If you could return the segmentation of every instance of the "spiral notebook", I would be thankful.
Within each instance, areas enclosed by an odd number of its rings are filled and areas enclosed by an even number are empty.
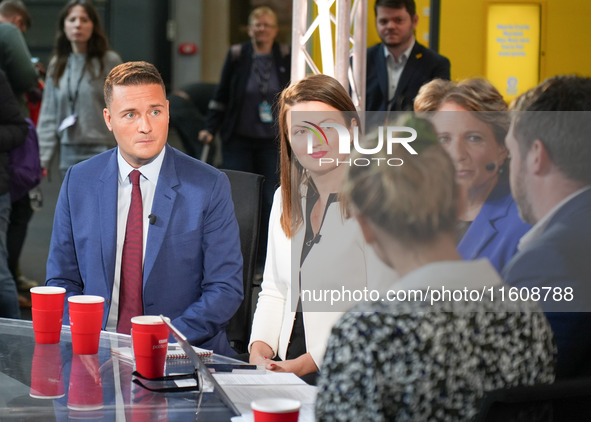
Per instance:
[[[173,343],[169,343],[167,354],[167,360],[189,359],[189,358],[183,349],[177,344]],[[117,348],[113,348],[111,352],[129,360],[133,360],[133,355],[131,347],[121,347]],[[210,356],[213,354],[213,350],[204,349],[194,346],[192,346],[193,349],[198,356]]]
[[[189,359],[189,358],[183,349],[176,343],[169,343],[168,348],[167,355],[167,359]],[[202,357],[205,356],[210,356],[213,354],[213,350],[204,349],[195,346],[191,346],[197,355]]]

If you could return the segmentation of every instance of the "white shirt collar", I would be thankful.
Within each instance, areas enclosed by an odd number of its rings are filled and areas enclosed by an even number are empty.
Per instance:
[[[152,161],[138,169],[144,177],[155,185],[156,185],[165,154],[166,147],[163,147],[161,151]],[[126,180],[129,175],[134,168],[122,157],[120,149],[118,147],[117,155],[119,174],[119,184]]]
[[[527,246],[527,245],[541,236],[552,219],[559,211],[564,205],[582,193],[590,189],[591,189],[591,186],[587,186],[583,188],[578,190],[565,198],[556,205],[533,226],[520,240],[518,246],[518,250],[521,250]]]
[[[441,261],[428,264],[414,270],[404,276],[394,283],[392,287],[397,290],[436,288],[443,286],[450,290],[462,289],[466,287],[473,289],[480,289],[496,285],[500,285],[502,282],[498,274],[486,258],[469,261]]]
[[[396,61],[396,60],[385,45],[383,43],[384,56],[387,61],[389,56],[391,56],[394,61],[394,63],[400,63],[405,64],[414,46],[416,41],[413,36],[412,44],[411,42],[410,46],[401,54],[399,61]]]

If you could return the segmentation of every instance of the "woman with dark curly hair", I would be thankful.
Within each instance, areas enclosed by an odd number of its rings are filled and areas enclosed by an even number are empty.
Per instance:
[[[60,152],[59,169],[63,175],[70,166],[115,146],[115,140],[108,130],[102,118],[104,106],[103,91],[104,80],[112,68],[121,63],[121,59],[118,54],[109,49],[108,41],[102,28],[98,12],[89,0],[70,0],[60,12],[53,56],[49,63],[38,129],[42,168],[47,169],[59,146]]]

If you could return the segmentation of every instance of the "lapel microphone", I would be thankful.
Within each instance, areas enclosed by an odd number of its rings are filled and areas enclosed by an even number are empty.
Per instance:
[[[309,240],[305,242],[308,247],[309,247],[313,244],[316,244],[320,242],[322,236],[319,234],[317,234],[314,238]]]
[[[149,222],[150,225],[154,225],[156,223],[157,219],[157,217],[153,214],[151,214],[148,216]]]
[[[486,164],[485,168],[487,171],[491,171],[491,172],[495,170],[496,168],[496,164],[493,162],[488,162],[490,163]]]

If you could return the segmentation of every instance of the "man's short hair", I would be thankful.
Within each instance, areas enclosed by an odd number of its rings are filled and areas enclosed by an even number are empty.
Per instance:
[[[5,0],[0,2],[0,14],[6,18],[11,18],[15,16],[20,16],[22,19],[22,23],[27,30],[31,27],[32,23],[31,17],[25,4],[20,0]]]
[[[540,140],[544,145],[552,161],[565,176],[572,180],[591,185],[591,78],[581,77],[573,75],[561,75],[547,79],[534,88],[523,94],[512,103],[512,107],[516,112],[513,118],[513,133],[517,141],[522,159],[525,158],[535,140]]]
[[[374,7],[374,12],[377,17],[377,7],[385,7],[392,8],[396,9],[405,8],[412,18],[416,15],[416,5],[414,0],[376,0]]]
[[[161,85],[162,89],[166,92],[165,86],[162,78],[155,66],[144,61],[137,61],[133,62],[127,62],[119,65],[112,69],[106,79],[104,87],[104,97],[106,106],[109,107],[112,99],[112,91],[114,86],[119,85],[125,86],[155,84]]]

